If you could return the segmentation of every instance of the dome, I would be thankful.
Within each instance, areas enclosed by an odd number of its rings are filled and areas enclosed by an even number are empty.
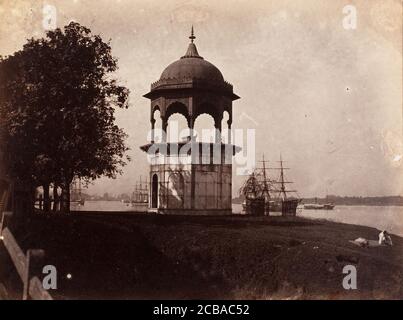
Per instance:
[[[184,56],[167,66],[162,73],[159,80],[151,84],[151,90],[143,96],[153,100],[160,96],[165,94],[166,91],[177,90],[186,90],[190,89],[194,91],[201,90],[213,92],[213,91],[221,95],[229,97],[233,100],[240,99],[233,91],[233,86],[229,83],[225,81],[223,76],[219,69],[199,55],[194,40],[195,38],[192,26],[191,36],[189,37],[191,41]]]
[[[192,32],[191,40],[193,41],[189,45],[186,54],[176,61],[172,63],[163,71],[159,80],[178,79],[176,80],[189,79],[194,79],[217,82],[224,82],[224,78],[220,70],[211,63],[203,59],[198,53],[196,46],[193,42],[194,37]]]
[[[224,78],[220,70],[211,63],[203,59],[195,58],[182,58],[172,63],[165,69],[161,75],[160,80],[175,79],[198,79],[210,81],[220,82],[224,82]]]

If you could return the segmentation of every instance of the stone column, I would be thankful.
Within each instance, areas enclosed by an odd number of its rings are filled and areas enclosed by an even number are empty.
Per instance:
[[[151,143],[153,144],[155,141],[155,132],[154,134],[155,127],[155,123],[156,121],[153,117],[151,120]]]
[[[167,142],[167,134],[168,120],[164,118],[162,118],[162,142]]]
[[[218,117],[220,118],[215,118],[215,143],[221,143],[221,131],[222,127],[221,123],[222,121],[222,117]]]
[[[230,120],[227,121],[228,127],[228,144],[231,144],[232,142],[232,136],[231,129],[232,121]]]

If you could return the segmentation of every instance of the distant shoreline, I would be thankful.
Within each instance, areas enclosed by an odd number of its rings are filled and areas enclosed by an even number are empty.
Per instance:
[[[337,206],[385,206],[383,207],[388,206],[403,207],[403,203],[395,203],[397,204],[389,203],[376,203],[372,204],[358,203],[350,204],[333,202],[331,202]],[[84,201],[99,202],[105,201],[110,202],[121,202],[121,200],[113,199],[107,199],[109,200],[101,199],[87,199]],[[243,201],[239,201],[238,199],[233,199],[232,204],[236,204],[241,205]],[[303,205],[305,203],[312,203],[304,200],[300,203]],[[323,203],[319,201],[318,199],[318,203]],[[314,201],[311,202],[314,203]]]
[[[301,198],[301,204],[314,203],[323,204],[328,203],[332,203],[338,206],[392,206],[403,206],[403,196],[393,196],[373,197],[345,196],[347,197],[330,195],[325,198]],[[233,204],[240,204],[243,202],[243,198],[239,197],[233,199]]]
[[[314,203],[323,204],[327,203],[331,203],[337,206],[382,206],[403,206],[403,196],[379,196],[373,197],[351,196],[344,196],[328,195],[327,197],[321,198],[317,197],[301,198],[301,204]],[[126,194],[114,195],[105,194],[104,196],[100,196],[95,194],[88,194],[82,193],[82,197],[83,197],[85,201],[130,201],[131,197]],[[242,204],[245,198],[241,197],[237,197],[232,199],[232,204]]]

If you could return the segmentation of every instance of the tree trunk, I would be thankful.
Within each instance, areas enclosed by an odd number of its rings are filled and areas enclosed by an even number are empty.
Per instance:
[[[70,184],[66,182],[62,188],[62,202],[61,211],[65,213],[69,213],[70,211]]]
[[[49,183],[47,183],[43,185],[44,196],[43,200],[44,200],[43,206],[43,210],[46,212],[49,212],[50,210],[50,203],[49,186],[50,188]]]
[[[53,188],[53,212],[56,212],[57,210],[58,205],[59,203],[58,186],[55,182]]]
[[[33,213],[35,209],[35,188],[27,181],[14,181],[12,184],[12,200],[11,207],[13,214],[10,225],[14,228],[19,228],[25,226],[31,218]]]

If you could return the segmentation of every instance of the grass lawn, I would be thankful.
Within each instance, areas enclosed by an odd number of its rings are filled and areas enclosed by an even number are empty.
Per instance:
[[[300,218],[233,216],[172,216],[113,213],[80,213],[68,215],[36,215],[25,229],[12,230],[23,248],[43,248],[46,252],[45,264],[55,265],[58,272],[58,289],[50,291],[53,297],[61,299],[83,298],[178,299],[198,298],[203,299],[316,299],[403,298],[403,238],[392,236],[394,247],[361,248],[349,242],[359,237],[376,240],[380,231],[367,227]],[[358,290],[345,290],[342,286],[343,275],[342,270],[346,264],[357,266]],[[4,272],[0,272],[0,279],[9,276]],[[10,289],[16,291],[21,290],[16,286]],[[0,259],[5,260],[0,251]],[[71,273],[71,279],[66,278]]]

